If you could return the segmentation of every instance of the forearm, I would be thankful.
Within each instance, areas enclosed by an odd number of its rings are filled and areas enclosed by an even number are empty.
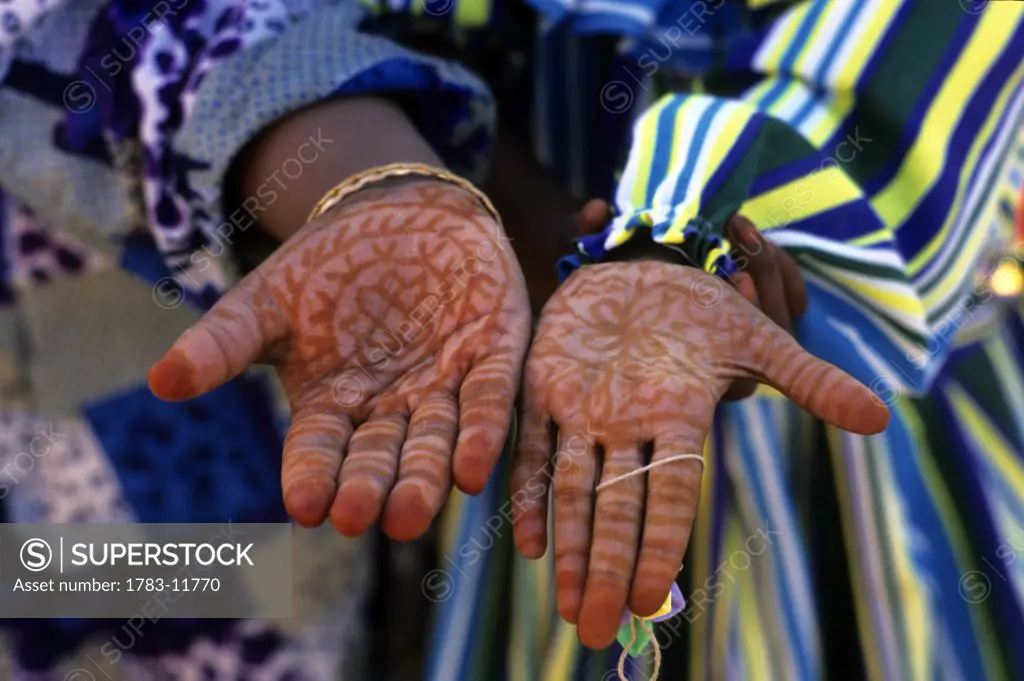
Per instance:
[[[349,176],[376,166],[399,162],[423,163],[444,168],[443,161],[420,135],[399,105],[389,100],[370,97],[354,97],[324,102],[282,119],[257,139],[238,164],[237,200],[244,208],[245,197],[262,196],[261,190],[268,186],[277,187],[275,201],[260,201],[260,213],[254,216],[264,231],[279,241],[285,241],[303,225],[310,210],[329,189]],[[533,157],[507,135],[499,135],[495,147],[491,173],[484,189],[498,208],[527,280],[531,301],[539,309],[559,285],[555,264],[571,245],[570,217],[581,204],[559,186]],[[285,191],[272,181],[289,159],[295,159],[300,146],[309,142],[310,136],[323,138],[314,161],[303,165],[301,180],[287,183]]]
[[[256,140],[238,168],[240,201],[244,208],[245,197],[263,196],[266,187],[277,187],[275,200],[260,202],[260,213],[254,216],[263,229],[280,241],[285,241],[303,225],[309,212],[325,193],[347,177],[377,166],[398,162],[421,163],[443,168],[443,161],[421,136],[401,108],[390,100],[373,97],[353,97],[330,100],[297,112],[279,121]],[[301,180],[285,183],[286,190],[272,180],[287,161],[298,157],[300,146],[309,145],[311,137],[322,140],[315,150],[315,159],[302,164]],[[310,150],[304,158],[314,155]]]

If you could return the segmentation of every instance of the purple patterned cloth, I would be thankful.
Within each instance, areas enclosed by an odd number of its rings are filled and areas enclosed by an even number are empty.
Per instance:
[[[278,522],[286,520],[280,489],[280,452],[289,410],[256,370],[197,400],[172,404],[159,401],[147,390],[144,364],[163,353],[176,337],[177,303],[207,308],[238,278],[231,254],[236,215],[225,215],[225,177],[241,150],[276,120],[329,97],[400,90],[415,101],[413,117],[422,133],[452,169],[477,180],[468,169],[486,164],[494,113],[491,94],[478,78],[458,65],[418,54],[366,31],[370,16],[353,0],[0,0],[0,393],[24,399],[33,411],[0,409],[0,460],[3,521],[34,523],[99,522]],[[0,670],[21,681],[106,677],[91,661],[104,657],[119,678],[170,681],[330,681],[366,678],[364,602],[373,555],[359,539],[314,547],[330,578],[295,574],[296,616],[286,623],[269,620],[163,620],[133,631],[124,621],[73,619],[1,620]],[[283,166],[256,193],[264,210],[298,178]],[[24,453],[51,426],[63,434],[51,453],[33,458]],[[153,298],[152,318],[134,316],[126,304]],[[177,283],[175,303],[157,294],[170,279]],[[40,395],[60,395],[57,414]],[[115,334],[132,352],[117,355]],[[31,475],[16,472],[30,460]],[[329,143],[312,130],[311,142]]]

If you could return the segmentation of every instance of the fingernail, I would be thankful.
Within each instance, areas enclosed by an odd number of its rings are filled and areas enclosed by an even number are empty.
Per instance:
[[[759,247],[759,235],[757,229],[750,222],[745,222],[740,225],[739,234],[741,242],[747,247],[752,249]]]

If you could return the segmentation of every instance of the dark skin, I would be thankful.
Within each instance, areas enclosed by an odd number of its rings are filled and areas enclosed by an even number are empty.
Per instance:
[[[283,118],[254,142],[239,164],[237,185],[245,196],[256,196],[260,185],[316,131],[336,142],[326,146],[315,162],[306,167],[302,183],[295,183],[255,217],[263,229],[279,242],[285,242],[304,224],[308,211],[340,179],[377,166],[398,162],[411,162],[443,167],[442,161],[417,130],[398,101],[368,96],[326,101]],[[503,216],[507,232],[526,279],[531,306],[536,315],[558,287],[555,263],[571,249],[572,236],[601,232],[612,214],[607,203],[597,198],[580,205],[525,148],[503,132],[498,135],[491,172],[485,188]],[[759,306],[771,320],[792,334],[792,322],[803,314],[807,305],[806,291],[796,263],[789,255],[764,238],[749,220],[737,214],[728,223],[725,235],[734,246],[733,255],[740,271],[730,282],[747,300]],[[682,265],[676,252],[638,239],[623,247],[616,256],[621,260],[657,260]],[[722,399],[737,400],[753,395],[758,385],[754,381],[736,380]],[[407,178],[388,181],[393,185],[406,184]]]
[[[481,491],[504,443],[530,335],[527,293],[536,309],[557,290],[553,264],[570,246],[565,216],[575,212],[578,232],[600,231],[610,215],[606,204],[597,200],[578,207],[520,148],[500,146],[489,188],[503,215],[516,258],[506,258],[493,246],[481,251],[479,247],[500,232],[474,198],[443,182],[401,178],[358,194],[308,225],[305,217],[321,195],[342,179],[373,167],[400,161],[443,166],[398,103],[371,97],[327,101],[283,119],[257,141],[241,166],[241,190],[250,197],[313,133],[334,141],[316,161],[305,166],[303,179],[256,215],[263,229],[284,244],[277,254],[232,291],[152,369],[149,385],[164,399],[190,399],[215,387],[257,360],[276,365],[297,413],[285,448],[283,482],[287,510],[303,525],[320,525],[328,516],[342,534],[359,534],[377,521],[394,539],[411,540],[424,533],[454,484],[470,495]],[[690,310],[673,317],[661,289],[701,275],[663,247],[639,239],[616,254],[625,261],[669,261],[596,266],[610,278],[579,294],[563,291],[561,307],[546,313],[549,345],[582,336],[573,306],[588,302],[599,313],[613,303],[616,309],[651,313],[652,323],[676,325],[661,335],[675,339],[673,356],[709,368],[701,353],[713,355],[726,346],[674,338],[682,330],[706,338],[705,331],[742,316]],[[750,223],[737,217],[729,225],[741,271],[731,282],[747,301],[759,303],[766,314],[762,359],[798,350],[783,332],[807,305],[794,262],[762,239]],[[353,368],[363,328],[387,331],[407,324],[425,300],[453,293],[437,322],[385,363],[359,361],[376,373],[358,376]],[[580,640],[591,647],[605,647],[612,639],[624,596],[617,593],[613,607],[598,597],[578,619]],[[433,272],[443,261],[451,265],[476,261],[479,273],[469,286],[451,289],[449,266]],[[595,410],[616,401],[637,406],[627,389],[585,389]],[[653,611],[664,598],[663,584],[647,581],[636,596],[635,611]],[[642,572],[674,577],[680,560],[666,555],[648,558]],[[735,373],[719,376],[722,398],[741,397],[753,391]],[[595,546],[602,547],[616,533],[606,526],[615,517],[599,510],[595,515]],[[594,366],[603,368],[609,331],[593,328]],[[647,289],[649,305],[631,306],[636,282],[661,278]],[[540,342],[534,352],[534,364],[565,362]],[[688,406],[664,401],[665,423],[677,423]],[[532,393],[559,389],[543,370]],[[353,349],[338,343],[333,333],[356,334]],[[753,319],[750,307],[736,295],[730,305]],[[417,274],[423,275],[393,288],[397,274]],[[667,519],[663,528],[688,526],[690,519]],[[580,401],[570,398],[551,403],[568,409]],[[624,322],[619,335],[635,333],[638,327]],[[321,317],[328,317],[334,331],[325,334]],[[869,432],[877,432],[878,415],[872,415]],[[696,509],[696,497],[691,494],[688,514]],[[679,379],[678,366],[663,375]],[[374,298],[383,289],[390,297]]]
[[[731,278],[731,283],[746,299],[760,308],[765,315],[789,333],[793,333],[793,322],[802,316],[808,305],[806,288],[795,260],[779,247],[766,239],[748,219],[741,215],[735,215],[726,225],[725,236],[734,247],[731,254],[740,271]],[[652,243],[638,240],[624,246],[618,260],[648,260],[679,264],[684,264],[677,253]],[[611,214],[609,204],[597,198],[585,203],[576,218],[580,235],[599,233],[603,230]],[[744,399],[756,391],[758,382],[741,380],[731,386],[723,399],[732,401]]]
[[[559,183],[533,156],[523,145],[516,143],[511,134],[500,129],[495,145],[489,177],[483,188],[495,204],[502,216],[525,276],[533,310],[536,315],[558,287],[556,264],[560,258],[571,251],[573,238],[577,231],[579,218],[602,224],[605,218],[601,203],[589,205],[585,217],[581,210],[581,203],[561,188]]]
[[[503,228],[473,192],[438,178],[420,176],[397,178],[362,189],[307,222],[308,213],[320,196],[340,180],[372,167],[399,162],[442,165],[400,108],[384,100],[359,98],[325,102],[282,120],[257,141],[242,167],[241,188],[249,202],[265,200],[256,213],[264,229],[284,243],[234,286],[157,361],[147,377],[153,394],[168,401],[193,399],[219,387],[256,363],[272,365],[288,398],[292,417],[282,454],[282,489],[287,512],[303,526],[319,526],[328,518],[341,534],[358,536],[377,523],[392,538],[404,542],[422,536],[447,499],[453,482],[466,494],[480,494],[503,448],[514,412],[523,360],[529,343],[530,313],[525,281]],[[263,198],[258,188],[291,159],[315,136],[328,141],[320,156],[305,162],[302,181],[281,189],[276,198]]]
[[[290,184],[287,191],[279,192],[277,200],[261,205],[255,217],[261,228],[280,242],[284,242],[305,224],[308,213],[325,193],[345,178],[372,168],[397,162],[420,163],[442,168],[444,163],[419,133],[399,104],[393,100],[374,97],[353,97],[325,101],[286,116],[265,131],[247,150],[237,169],[239,189],[246,198],[258,196],[259,187],[289,159],[295,157],[297,149],[319,130],[321,135],[334,142],[325,145],[317,159],[304,167],[302,181]],[[404,184],[406,179],[398,179],[391,184]]]
[[[321,196],[341,179],[376,166],[399,162],[422,163],[443,168],[443,162],[416,129],[397,100],[372,97],[355,97],[327,101],[284,117],[254,142],[239,170],[243,196],[256,196],[259,187],[318,128],[326,138],[336,140],[305,170],[302,183],[296,183],[255,217],[263,229],[282,243],[304,224],[306,216]],[[611,214],[606,202],[595,198],[581,206],[528,151],[501,132],[496,142],[491,172],[484,188],[500,211],[527,280],[532,307],[538,312],[558,286],[555,263],[571,249],[572,236],[599,232]],[[736,247],[734,254],[741,271],[732,284],[751,301],[759,304],[767,316],[792,333],[792,322],[806,311],[806,292],[796,264],[786,253],[763,238],[755,227],[742,216],[735,216],[726,227],[726,236]],[[672,251],[638,241],[622,249],[621,260],[654,259],[677,262],[678,258]],[[729,391],[728,399],[738,399],[753,393],[753,386],[744,386],[742,390]]]
[[[313,163],[305,166],[301,183],[293,183],[272,203],[265,205],[254,216],[263,231],[282,244],[304,224],[306,216],[322,195],[344,178],[374,167],[400,162],[420,163],[443,169],[445,164],[422,137],[404,110],[400,95],[394,98],[356,97],[326,101],[284,117],[253,142],[239,160],[232,181],[241,196],[256,197],[260,187],[318,128],[324,138],[333,140]],[[525,275],[532,306],[536,314],[559,286],[555,266],[559,258],[569,252],[576,229],[574,215],[581,209],[580,202],[562,189],[549,173],[525,148],[513,142],[511,136],[502,132],[497,136],[489,177],[482,187],[501,213],[505,227]],[[582,216],[593,223],[604,219],[602,203],[591,203]],[[392,185],[406,184],[409,180],[402,178],[387,181]]]
[[[500,133],[496,144],[491,173],[484,188],[501,212],[526,276],[532,305],[538,311],[558,287],[555,265],[560,257],[572,250],[572,236],[598,233],[606,226],[611,214],[610,206],[603,200],[592,199],[581,206],[526,149],[512,141],[510,135]],[[795,261],[779,247],[764,238],[752,223],[742,215],[736,215],[727,223],[725,236],[734,246],[732,255],[740,270],[731,282],[747,299],[758,305],[767,316],[787,331],[793,332],[792,323],[805,312],[807,305],[806,290]],[[683,264],[676,253],[652,244],[638,240],[622,248],[617,260],[655,260]],[[727,394],[727,399],[741,399],[752,394],[756,385],[742,382]]]

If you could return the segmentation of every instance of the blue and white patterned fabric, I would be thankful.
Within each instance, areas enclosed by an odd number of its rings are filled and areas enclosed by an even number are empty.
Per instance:
[[[355,1],[271,0],[56,1],[0,1],[0,311],[1,495],[8,520],[54,522],[148,519],[263,520],[284,518],[277,484],[280,429],[288,420],[273,384],[254,372],[198,401],[168,406],[149,398],[142,380],[149,362],[234,280],[221,205],[225,170],[260,129],[291,110],[336,94],[397,90],[415,93],[416,124],[454,169],[479,180],[492,134],[494,102],[478,78],[443,61],[419,56],[369,32],[406,37],[378,20],[405,13],[455,29],[462,46],[464,27],[526,48],[505,52],[510,68],[521,59],[534,76],[501,103],[520,108],[537,156],[579,197],[612,196],[639,176],[671,189],[673,177],[652,158],[678,152],[679,167],[694,150],[658,133],[663,108],[666,132],[689,130],[682,102],[749,100],[758,120],[775,117],[823,154],[857,114],[859,69],[874,72],[882,55],[901,55],[888,86],[918,93],[891,117],[889,95],[867,105],[881,128],[876,149],[902,159],[911,140],[921,152],[910,162],[879,165],[917,200],[881,200],[896,230],[916,208],[948,218],[951,196],[962,205],[959,233],[971,235],[972,249],[946,248],[955,267],[938,268],[970,290],[988,232],[1005,236],[1024,176],[1020,50],[1024,22],[1018,2],[960,2],[937,9],[931,0],[529,0],[523,3],[476,0],[365,0],[376,12],[364,15]],[[823,678],[931,681],[1024,678],[1024,577],[1018,557],[1024,509],[1024,328],[1020,306],[1004,300],[986,310],[953,309],[957,330],[936,330],[918,350],[935,365],[917,390],[900,393],[902,369],[863,360],[885,340],[864,334],[877,305],[848,305],[849,292],[864,287],[850,272],[799,250],[799,228],[768,233],[800,257],[812,303],[796,332],[803,345],[871,384],[893,403],[894,422],[882,437],[862,438],[821,427],[769,389],[720,411],[709,443],[701,503],[681,580],[688,611],[658,629],[667,646],[661,678],[697,681],[817,681]],[[554,613],[552,564],[514,560],[506,526],[490,527],[508,505],[499,474],[480,497],[454,495],[446,511],[442,552],[454,584],[449,598],[436,606],[425,676],[430,681],[614,680],[617,649],[587,652]],[[172,622],[125,649],[113,667],[128,679],[358,679],[342,665],[352,660],[365,545],[343,543],[333,571],[353,576],[316,597],[332,607],[299,622]],[[8,622],[17,679],[60,680],[72,654],[121,636],[118,622]],[[936,70],[907,79],[917,46],[906,29]],[[819,98],[825,125],[799,130]],[[501,34],[515,7],[529,11],[529,21]],[[934,170],[947,167],[953,190],[938,190]],[[640,172],[616,178],[625,151]],[[649,658],[628,668],[630,678],[647,678]],[[855,244],[868,260],[881,257],[870,241]],[[877,200],[884,186],[858,188]],[[702,134],[726,149],[729,138]],[[937,219],[919,234],[935,237]]]
[[[479,180],[487,154],[494,109],[487,89],[470,73],[441,60],[425,58],[357,30],[365,14],[355,3],[302,0],[39,1],[0,1],[0,452],[5,519],[10,522],[285,522],[279,480],[281,443],[289,412],[272,377],[255,370],[198,400],[173,405],[153,398],[145,384],[146,368],[238,277],[230,255],[231,235],[221,211],[224,177],[238,152],[264,128],[290,112],[335,95],[398,89],[419,92],[417,124],[453,168]],[[288,622],[164,620],[130,643],[121,622],[72,620],[6,621],[14,680],[64,679],[66,669],[86,669],[95,678],[232,681],[335,681],[357,673],[370,554],[366,540],[347,540],[331,535],[312,548],[332,566],[304,594],[297,584],[296,600],[330,607]],[[333,142],[313,132],[306,158]],[[294,171],[284,167],[276,191],[286,191]]]

